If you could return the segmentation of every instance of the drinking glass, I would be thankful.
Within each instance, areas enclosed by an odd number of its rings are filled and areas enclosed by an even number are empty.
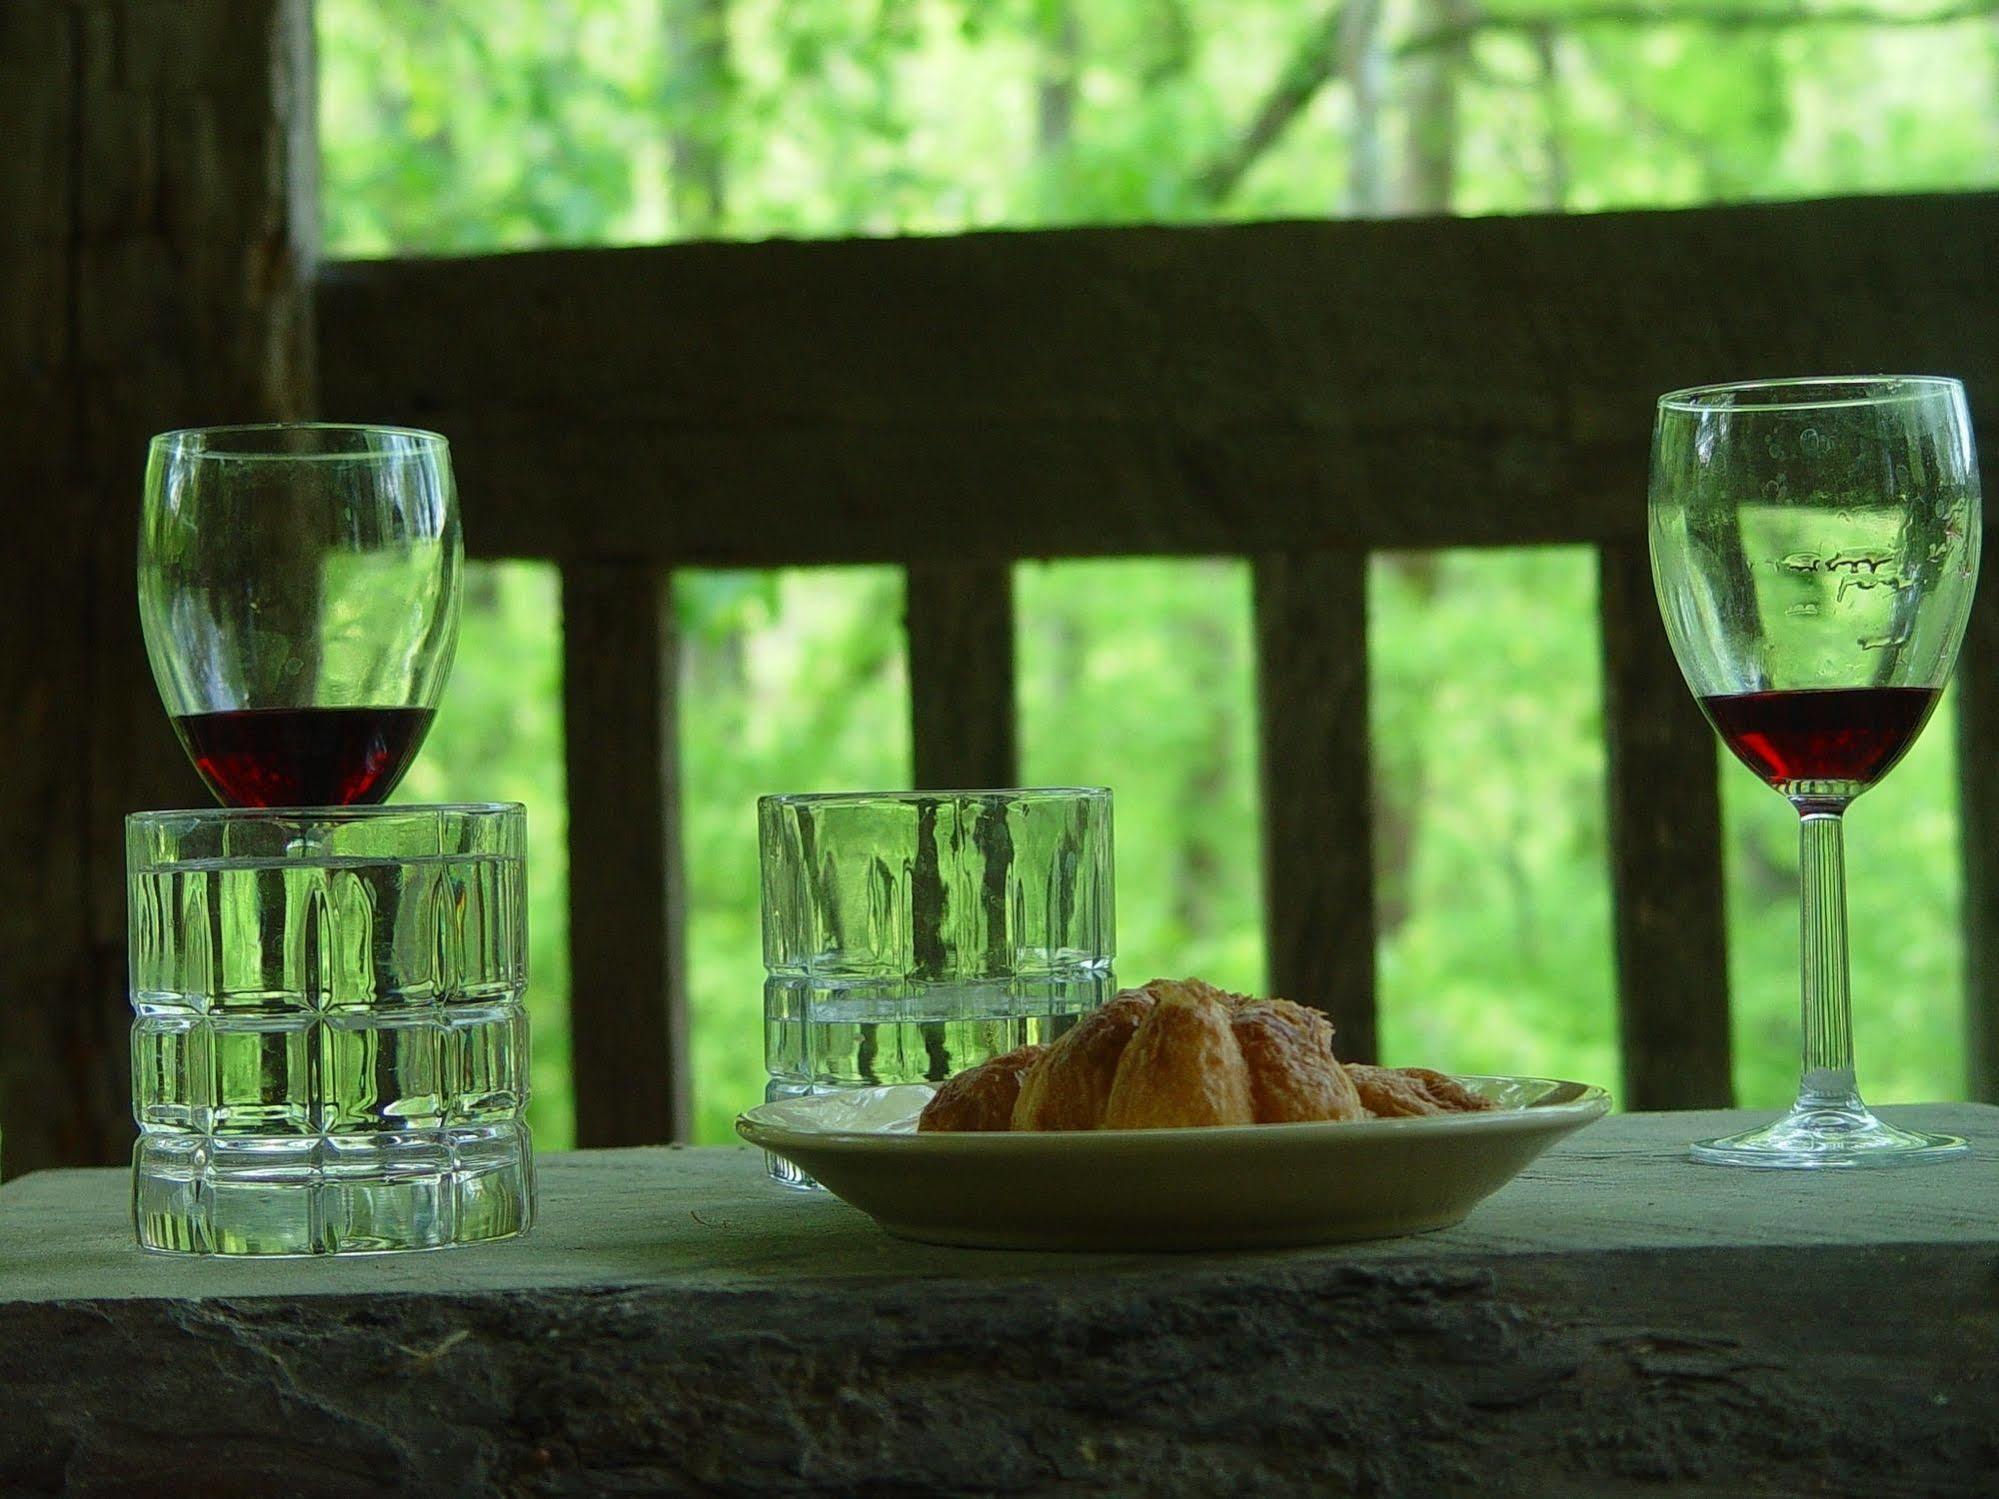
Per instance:
[[[452,657],[458,622],[462,545],[447,443],[435,433],[389,427],[290,423],[173,431],[152,439],[145,488],[138,573],[141,620],[154,677],[182,744],[212,792],[225,805],[257,807],[370,804],[385,800],[410,764],[429,727]]]
[[[766,796],[759,801],[767,1100],[890,1084],[936,1082],[1024,1044],[1050,1042],[1112,994],[1115,945],[1111,792],[1102,788],[1023,789]],[[812,1185],[794,1167],[770,1156],[772,1177],[792,1185]]]
[[[1965,1152],[1962,1139],[1895,1129],[1869,1112],[1856,1086],[1851,1035],[1841,818],[1848,805],[1899,761],[1930,716],[1955,662],[1974,591],[1980,548],[1980,497],[1972,435],[1962,387],[1948,378],[1882,376],[1748,382],[1682,390],[1659,399],[1652,456],[1648,530],[1655,585],[1668,635],[1684,676],[1719,735],[1741,761],[1793,804],[1801,818],[1803,1067],[1798,1097],[1787,1114],[1767,1127],[1691,1147],[1697,1160],[1773,1167],[1876,1166],[1947,1159]]]
[[[136,813],[126,821],[133,1109],[140,1132],[133,1159],[133,1224],[142,1247],[198,1254],[302,1256],[435,1248],[514,1236],[533,1222],[534,1156],[526,1116],[529,1082],[524,808],[508,803],[282,810],[216,809]]]

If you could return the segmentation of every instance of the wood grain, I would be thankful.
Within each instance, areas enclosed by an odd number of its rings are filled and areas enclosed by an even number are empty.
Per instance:
[[[1265,934],[1270,992],[1323,1009],[1335,1020],[1339,1055],[1354,1062],[1379,1059],[1375,987],[1374,867],[1367,641],[1367,556],[1362,551],[1257,556],[1253,564],[1261,780]]]
[[[578,1143],[587,1146],[651,1144],[685,1139],[689,1132],[690,1090],[684,964],[684,918],[677,735],[678,653],[670,574],[648,563],[567,563],[562,570],[565,748],[568,797],[571,1069]]]
[[[1010,565],[957,566],[930,563],[907,569],[905,624],[907,633],[912,724],[913,786],[917,789],[971,789],[1014,786],[1019,781],[1015,684],[1015,644],[1012,572]]]
[[[329,408],[440,426],[460,445],[468,490],[485,498],[477,544],[495,556],[648,556],[678,565],[1010,560],[1030,555],[1213,554],[1596,540],[1638,535],[1652,399],[1663,390],[1750,370],[1937,369],[1965,376],[1983,425],[1999,427],[1999,195],[1966,194],[1596,215],[995,233],[882,241],[689,245],[341,265],[323,278],[323,376]]]
[[[1603,547],[1599,567],[1611,863],[1624,1106],[1640,1109],[1693,1108],[1726,1105],[1733,1099],[1721,831],[1715,739],[1678,670],[1655,605],[1648,557],[1641,541]]]
[[[0,233],[0,433],[19,492],[33,496],[34,533],[8,553],[3,603],[9,622],[5,689],[21,715],[0,800],[0,839],[11,852],[0,888],[5,940],[0,942],[0,1126],[6,1170],[123,1159],[131,1147],[122,824],[126,812],[207,802],[173,738],[145,661],[133,601],[135,536],[148,436],[176,425],[296,416],[310,401],[309,239],[295,210],[293,163],[313,156],[309,10],[302,0],[193,0],[169,8],[140,0],[11,0],[0,8],[0,199],[9,205]],[[168,67],[141,66],[160,24],[178,38]]]

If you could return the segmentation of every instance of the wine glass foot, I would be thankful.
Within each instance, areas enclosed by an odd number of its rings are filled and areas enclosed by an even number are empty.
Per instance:
[[[1688,1151],[1694,1160],[1711,1164],[1784,1169],[1887,1167],[1939,1163],[1968,1155],[1965,1139],[1950,1135],[1905,1131],[1881,1121],[1863,1105],[1797,1107],[1768,1126],[1726,1137],[1692,1143]]]

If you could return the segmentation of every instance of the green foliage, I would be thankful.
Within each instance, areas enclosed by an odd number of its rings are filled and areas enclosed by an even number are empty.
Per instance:
[[[940,233],[988,226],[1320,216],[1351,210],[1493,213],[1987,185],[1999,139],[1999,30],[1989,18],[1913,27],[1804,24],[1789,0],[1747,7],[1773,24],[1721,29],[1656,6],[1649,21],[1577,19],[1584,0],[1521,0],[1484,10],[1432,0],[1387,0],[1373,34],[1347,33],[1345,59],[1323,46],[1329,0],[319,0],[325,221],[331,253],[354,256],[726,236]],[[1369,608],[1377,783],[1385,1047],[1395,1057],[1614,1080],[1616,1057],[1593,566],[1586,550],[1555,549],[1376,560]],[[1262,977],[1246,569],[1232,561],[1025,565],[1018,570],[1024,775],[1035,781],[1107,782],[1117,789],[1121,967],[1130,977],[1177,970],[1253,987]],[[898,576],[890,569],[688,575],[678,581],[686,676],[682,726],[698,1128],[710,1140],[762,1086],[753,800],[761,792],[905,784],[908,740]],[[403,790],[410,798],[518,797],[531,806],[537,1126],[548,1144],[569,1139],[558,594],[546,566],[473,568],[458,666],[431,743]],[[1945,709],[1911,757],[1852,817],[1855,996],[1863,1076],[1874,1098],[1954,1095],[1962,1089],[1962,977],[1951,720]],[[1746,1103],[1781,1102],[1796,1066],[1794,850],[1791,814],[1741,769],[1723,767],[1739,1088]],[[1456,13],[1488,17],[1461,46],[1411,47]],[[1877,0],[1888,16],[1921,15],[1920,0]],[[1362,62],[1381,87],[1359,95],[1346,80]],[[1246,166],[1218,193],[1219,166]]]

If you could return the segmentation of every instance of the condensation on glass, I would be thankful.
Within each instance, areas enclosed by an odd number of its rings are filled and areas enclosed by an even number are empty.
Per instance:
[[[759,802],[768,1100],[834,1089],[937,1081],[1022,1045],[1051,1041],[1112,993],[1115,938],[1111,794],[1101,787],[769,796]],[[795,1169],[771,1157],[774,1177],[803,1184]]]
[[[534,1213],[533,1149],[524,1118],[529,1074],[523,808],[517,804],[299,810],[213,810],[135,814],[126,821],[134,1114],[141,1132],[134,1156],[133,1212],[142,1247],[217,1254],[327,1254],[431,1248],[503,1238],[528,1228]]]

